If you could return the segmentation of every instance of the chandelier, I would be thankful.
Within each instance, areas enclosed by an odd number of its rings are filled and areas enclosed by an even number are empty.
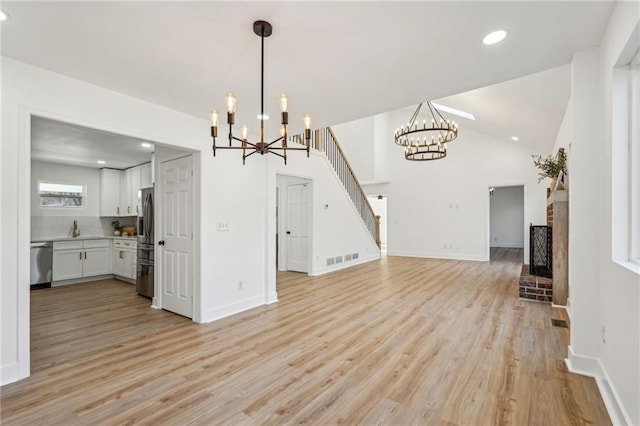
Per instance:
[[[261,95],[260,114],[258,118],[260,122],[260,142],[252,142],[248,140],[249,130],[247,125],[241,126],[241,138],[233,135],[233,127],[235,123],[235,115],[237,103],[237,97],[232,93],[228,93],[225,98],[227,109],[227,123],[229,127],[229,146],[216,146],[216,138],[218,133],[219,113],[215,110],[210,112],[211,126],[211,135],[213,139],[213,155],[216,156],[216,150],[225,149],[237,149],[242,150],[242,158],[244,166],[246,158],[257,153],[261,155],[268,153],[281,157],[286,165],[288,150],[305,150],[309,158],[311,130],[310,132],[311,119],[308,114],[304,116],[304,136],[306,143],[306,147],[287,147],[288,123],[288,97],[284,93],[280,95],[279,100],[281,115],[281,127],[280,136],[270,142],[265,142],[265,136],[264,121],[268,118],[264,112],[264,39],[272,34],[272,25],[266,21],[258,20],[253,23],[253,32],[261,38]]]
[[[396,129],[395,134],[395,143],[400,146],[404,147],[404,151],[405,159],[415,161],[425,161],[441,159],[446,157],[447,153],[446,143],[450,142],[456,138],[458,134],[458,127],[456,123],[450,120],[446,120],[434,106],[427,100],[428,112],[420,124],[419,117],[423,104],[424,103],[420,103],[409,121],[406,125]]]

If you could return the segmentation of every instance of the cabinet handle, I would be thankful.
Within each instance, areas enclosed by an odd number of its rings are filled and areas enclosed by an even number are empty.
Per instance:
[[[79,252],[79,257],[80,255],[79,259],[82,260],[82,252]]]
[[[120,214],[120,207],[117,207],[117,214]]]
[[[84,258],[86,261],[87,257],[87,252],[85,252],[84,254]]]
[[[129,205],[127,208],[127,212],[130,213],[131,213],[131,208]]]
[[[123,251],[119,251],[119,258],[122,259],[123,259]]]

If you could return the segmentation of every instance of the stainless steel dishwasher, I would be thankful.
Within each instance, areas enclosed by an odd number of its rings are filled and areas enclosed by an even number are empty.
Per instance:
[[[33,289],[50,287],[52,276],[53,245],[51,241],[46,241],[44,242],[32,242],[30,247],[30,287]]]

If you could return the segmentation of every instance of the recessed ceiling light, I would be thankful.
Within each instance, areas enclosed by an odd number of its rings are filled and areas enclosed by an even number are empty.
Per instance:
[[[151,143],[147,143],[145,142],[146,143],[141,143],[141,146],[144,148],[151,148],[152,146],[152,144]]]
[[[269,120],[269,115],[266,114],[262,115],[264,114],[260,114],[257,116],[258,120]]]
[[[511,138],[513,141],[517,141],[520,139],[516,136],[512,136]]]
[[[434,102],[432,102],[432,105],[437,109],[441,111],[446,112],[472,120],[475,120],[475,116],[473,114],[469,113],[453,108],[441,105]]]
[[[97,160],[97,163],[103,165],[107,163],[103,160]]]
[[[2,11],[0,9],[0,21],[4,21],[8,20],[8,15]]]
[[[487,35],[483,38],[483,43],[487,45],[490,45],[495,44],[501,41],[506,37],[507,33],[507,32],[503,30],[499,30],[491,33]]]

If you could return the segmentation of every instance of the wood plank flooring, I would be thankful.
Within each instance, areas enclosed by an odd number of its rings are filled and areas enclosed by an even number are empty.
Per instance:
[[[1,421],[2,425],[146,424],[165,425],[256,424],[473,425],[537,425],[610,424],[594,380],[567,372],[563,361],[568,343],[568,329],[551,327],[551,317],[566,319],[564,312],[546,305],[517,299],[517,282],[522,256],[513,261],[508,253],[492,262],[477,262],[391,257],[315,278],[295,273],[278,274],[279,303],[200,326],[183,317],[149,308],[149,301],[135,294],[134,287],[114,280],[32,291],[32,377],[1,388]]]

